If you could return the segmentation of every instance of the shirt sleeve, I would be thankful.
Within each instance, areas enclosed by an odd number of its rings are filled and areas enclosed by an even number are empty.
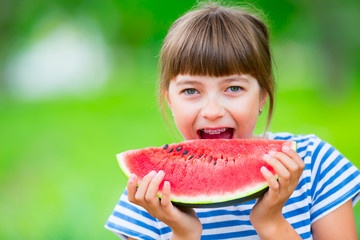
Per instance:
[[[331,145],[317,138],[315,139],[313,146],[313,150],[311,166],[312,170],[311,177],[312,182],[311,191],[311,223],[313,223],[324,216],[330,213],[351,199],[354,206],[360,198],[360,171],[347,159]]]
[[[138,239],[149,240],[160,239],[160,232],[158,220],[147,213],[147,211],[141,207],[131,203],[128,200],[127,194],[126,190],[125,190],[116,206],[111,215],[106,222],[105,227],[116,234],[122,239],[127,239],[130,237]]]

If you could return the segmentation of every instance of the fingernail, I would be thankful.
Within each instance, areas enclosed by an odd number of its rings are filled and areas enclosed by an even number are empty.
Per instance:
[[[290,150],[291,149],[287,146],[285,144],[282,148],[283,151],[286,152]]]
[[[271,159],[270,155],[269,154],[265,154],[263,157],[263,159],[267,161]]]
[[[161,170],[156,174],[160,176],[164,175],[164,171],[162,170]]]
[[[133,174],[132,173],[129,177],[129,181],[132,182],[135,180],[135,175]]]
[[[266,173],[270,171],[264,166],[263,165],[260,169],[260,170],[262,173]]]
[[[277,153],[274,151],[270,151],[269,154],[271,156],[273,156]]]

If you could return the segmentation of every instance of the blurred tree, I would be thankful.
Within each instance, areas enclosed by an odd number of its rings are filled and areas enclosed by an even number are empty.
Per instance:
[[[317,65],[316,67],[320,74],[321,79],[317,79],[321,84],[324,93],[328,93],[335,100],[353,93],[356,86],[359,87],[360,61],[360,32],[355,30],[357,23],[360,22],[360,1],[356,0],[348,0],[342,1],[334,0],[322,1],[324,0],[306,1],[287,1],[275,0],[273,1],[263,1],[262,4],[271,15],[271,22],[275,27],[272,32],[275,33],[275,39],[285,38],[289,41],[299,42],[303,46],[317,50],[313,53],[312,58],[317,58]]]
[[[158,49],[170,25],[173,21],[196,3],[194,0],[172,1],[158,0],[154,1],[146,0],[110,0],[104,1],[90,0],[86,1],[74,0],[55,0],[51,1],[37,0],[0,0],[0,76],[7,58],[23,45],[27,43],[32,32],[37,23],[45,14],[59,13],[65,19],[69,20],[81,17],[86,17],[96,21],[111,48],[121,46],[128,49],[147,48]],[[258,0],[252,2],[256,7],[263,9],[269,20],[270,28],[275,40],[282,37],[309,45],[314,45],[320,52],[319,66],[321,70],[325,85],[337,91],[352,88],[359,72],[358,68],[360,44],[360,31],[354,31],[355,24],[360,21],[360,0],[330,0],[325,2],[321,0],[309,1],[279,0]],[[3,90],[3,79],[0,78],[0,86]]]
[[[322,52],[324,63],[322,71],[325,79],[324,83],[330,90],[333,96],[340,96],[348,93],[354,89],[357,73],[360,68],[360,31],[354,31],[355,26],[360,22],[360,1],[352,0],[339,1],[337,0],[328,0],[324,5],[324,1],[318,0],[314,1],[301,1],[308,13],[308,17],[313,24],[318,33],[310,38]]]
[[[4,66],[10,57],[30,42],[37,24],[50,16],[56,16],[59,20],[70,22],[80,18],[87,18],[97,23],[110,47],[115,49],[120,46],[129,50],[139,48],[154,48],[154,45],[159,46],[162,39],[165,35],[172,21],[195,3],[192,0],[171,2],[163,0],[154,1],[138,0],[131,1],[119,0],[98,1],[96,0],[83,1],[57,0],[50,1],[38,0],[16,0],[12,1],[8,0],[0,0],[0,87],[4,93],[5,86],[3,76]]]

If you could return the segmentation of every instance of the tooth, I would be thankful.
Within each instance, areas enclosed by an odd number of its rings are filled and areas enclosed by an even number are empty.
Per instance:
[[[202,131],[208,134],[212,134],[211,135],[215,134],[219,134],[226,131],[226,128],[221,128],[217,129],[202,129]]]
[[[211,129],[203,129],[202,131],[209,134],[213,135],[214,134],[220,134],[222,132],[226,131],[226,128],[221,128],[219,129],[213,129],[215,130]]]

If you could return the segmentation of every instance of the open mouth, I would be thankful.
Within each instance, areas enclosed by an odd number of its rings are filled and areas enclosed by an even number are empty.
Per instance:
[[[198,134],[201,139],[232,139],[233,137],[234,129],[232,128],[218,128],[216,129],[202,129],[198,130]]]

